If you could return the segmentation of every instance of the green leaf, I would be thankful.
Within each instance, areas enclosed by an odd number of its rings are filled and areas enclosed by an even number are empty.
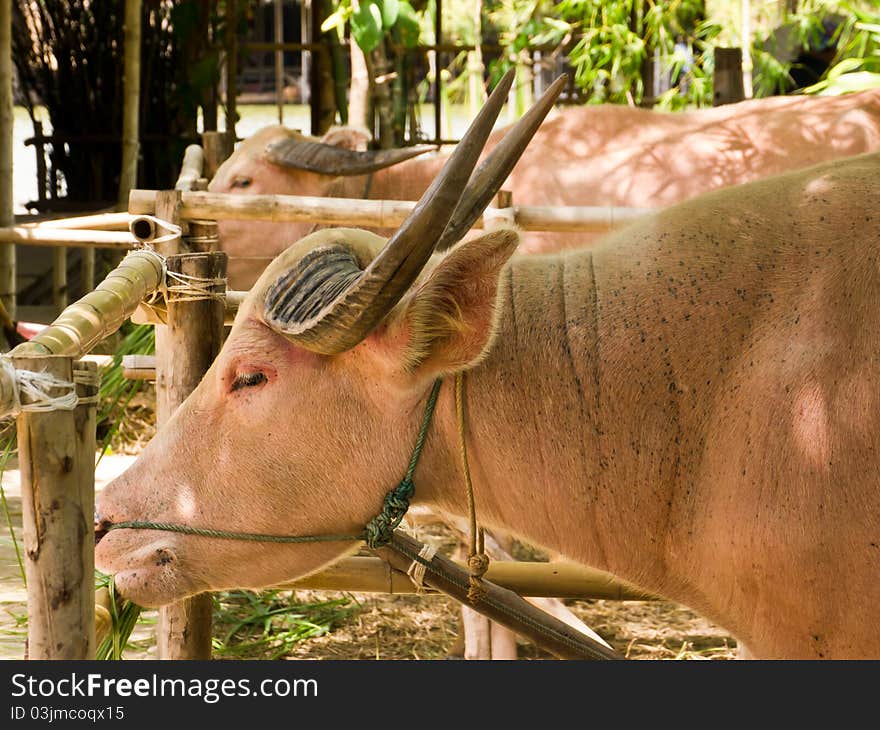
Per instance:
[[[364,53],[371,53],[379,44],[383,38],[382,15],[376,3],[371,1],[361,3],[351,18],[351,31],[356,42]]]
[[[844,74],[848,74],[861,68],[863,64],[863,59],[857,58],[848,58],[841,61],[828,71],[827,76],[828,80],[831,81],[838,78]]]
[[[345,12],[343,9],[339,9],[327,17],[322,24],[320,28],[321,32],[326,32],[344,25],[345,21]]]
[[[420,30],[419,18],[416,12],[410,3],[405,0],[398,0],[399,12],[395,29],[397,33],[399,42],[406,48],[412,48],[418,45],[420,37]]]
[[[398,19],[399,11],[399,0],[381,0],[381,8],[382,24],[384,29],[390,29]]]

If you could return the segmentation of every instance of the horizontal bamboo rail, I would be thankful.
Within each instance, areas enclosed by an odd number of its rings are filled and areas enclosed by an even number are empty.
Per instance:
[[[365,226],[379,228],[397,228],[406,218],[417,204],[412,201],[369,200],[279,195],[242,195],[201,192],[183,192],[180,215],[182,219],[296,221],[351,226]],[[515,222],[521,230],[555,232],[601,232],[627,223],[652,211],[644,208],[594,207],[590,206],[558,207],[516,205],[514,209]],[[155,211],[157,191],[132,190],[129,200],[129,212],[133,214],[152,215]],[[483,228],[482,218],[474,227]]]
[[[113,230],[86,230],[71,228],[28,226],[17,226],[13,227],[0,227],[0,243],[9,243],[40,246],[68,246],[105,248],[126,250],[131,248],[137,243],[135,238],[129,233]]]
[[[656,600],[656,597],[620,582],[611,574],[569,563],[541,563],[493,561],[485,577],[489,580],[524,596],[565,598],[585,600],[592,599],[627,600]],[[335,590],[364,593],[413,594],[420,591],[405,573],[393,568],[382,559],[371,557],[351,557],[343,559],[319,573],[294,581],[283,583],[275,587],[285,589]]]
[[[101,339],[117,330],[124,320],[131,315],[143,299],[156,290],[162,281],[163,267],[160,258],[152,251],[141,250],[130,252],[96,289],[65,309],[54,322],[29,341],[18,345],[12,352],[12,356],[26,356],[51,354],[78,357],[86,353]]]
[[[108,231],[127,231],[131,216],[126,212],[111,212],[56,219],[52,219],[31,223],[25,223],[20,227],[39,230],[50,229],[62,229],[66,230],[79,229],[84,229]]]

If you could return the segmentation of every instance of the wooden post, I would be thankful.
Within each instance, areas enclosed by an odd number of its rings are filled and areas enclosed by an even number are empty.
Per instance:
[[[282,0],[274,0],[274,41],[277,46],[274,53],[275,73],[275,84],[276,100],[278,119],[278,124],[283,126],[284,88],[284,51],[279,47],[283,42],[283,4]]]
[[[309,101],[311,115],[310,122],[312,135],[321,136],[332,126],[335,116],[335,96],[334,83],[332,77],[332,66],[326,45],[321,45],[320,50],[311,54],[311,62],[309,70],[311,87]],[[321,28],[323,20],[323,4],[315,0],[310,7],[311,20],[309,32],[308,42],[314,44],[323,44]]]
[[[95,439],[95,403],[79,404],[74,410],[55,410],[21,413],[17,419],[18,442],[22,495],[22,511],[28,598],[28,634],[27,659],[93,659],[95,648],[94,601],[94,548],[93,535]],[[94,364],[73,364],[71,357],[62,356],[14,357],[16,369],[48,373],[63,381],[74,382],[74,371],[96,374]],[[94,396],[97,391],[96,385],[76,386],[79,396]],[[51,395],[64,395],[59,389]]]
[[[227,145],[230,150],[234,147],[236,140],[236,125],[238,118],[236,106],[237,94],[238,52],[237,22],[238,18],[237,0],[226,0],[225,9],[225,19],[226,23],[225,36],[226,70],[226,120],[225,124],[227,139]]]
[[[224,306],[222,298],[177,301],[169,291],[167,306],[167,325],[157,328],[157,420],[161,427],[199,383],[221,348],[223,336]],[[158,651],[160,659],[209,659],[211,655],[211,628],[212,598],[208,592],[165,607],[160,610],[158,633]],[[165,262],[168,271],[206,280],[225,279],[227,256],[222,252],[170,255]],[[222,295],[226,284],[211,286],[211,291]]]
[[[741,48],[727,48],[715,47],[714,52],[715,66],[713,80],[714,85],[713,106],[717,106],[741,101],[745,99],[743,80],[743,61]]]
[[[95,278],[96,258],[95,249],[90,247],[80,249],[81,255],[81,277],[82,281],[81,286],[83,296],[95,289]]]
[[[11,38],[11,0],[0,0],[0,227],[14,226],[13,159],[13,129],[14,125],[13,108]],[[11,318],[16,319],[16,249],[14,244],[0,244],[0,301]]]
[[[202,145],[204,152],[204,161],[203,176],[209,181],[215,176],[218,168],[228,158],[231,153],[231,148],[228,143],[228,138],[225,134],[214,131],[210,131],[202,133]]]
[[[38,186],[37,192],[39,202],[46,201],[47,176],[45,150],[43,142],[43,128],[42,121],[37,120],[33,122],[34,130],[37,184]]]
[[[139,145],[140,60],[141,54],[141,18],[142,4],[141,0],[125,0],[124,38],[123,122],[122,137],[122,161],[120,177],[118,202],[121,211],[127,207],[129,191],[137,186],[137,176]]]
[[[53,304],[56,310],[56,317],[68,306],[67,268],[67,249],[61,245],[53,249],[53,286],[52,290],[53,300]]]

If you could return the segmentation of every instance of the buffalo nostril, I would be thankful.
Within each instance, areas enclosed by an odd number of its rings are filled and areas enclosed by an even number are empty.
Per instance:
[[[166,565],[174,561],[174,554],[169,550],[165,548],[160,548],[156,550],[156,566],[159,567]]]
[[[95,543],[96,547],[100,541],[107,533],[111,524],[113,524],[110,521],[100,517],[96,511],[94,517],[94,523]]]

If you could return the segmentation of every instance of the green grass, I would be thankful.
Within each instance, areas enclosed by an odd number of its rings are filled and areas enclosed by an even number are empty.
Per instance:
[[[298,603],[290,591],[271,590],[263,592],[235,591],[219,593],[214,595],[214,627],[213,654],[218,659],[280,659],[288,656],[295,645],[308,639],[326,634],[349,619],[359,608],[346,598],[314,603]]]

